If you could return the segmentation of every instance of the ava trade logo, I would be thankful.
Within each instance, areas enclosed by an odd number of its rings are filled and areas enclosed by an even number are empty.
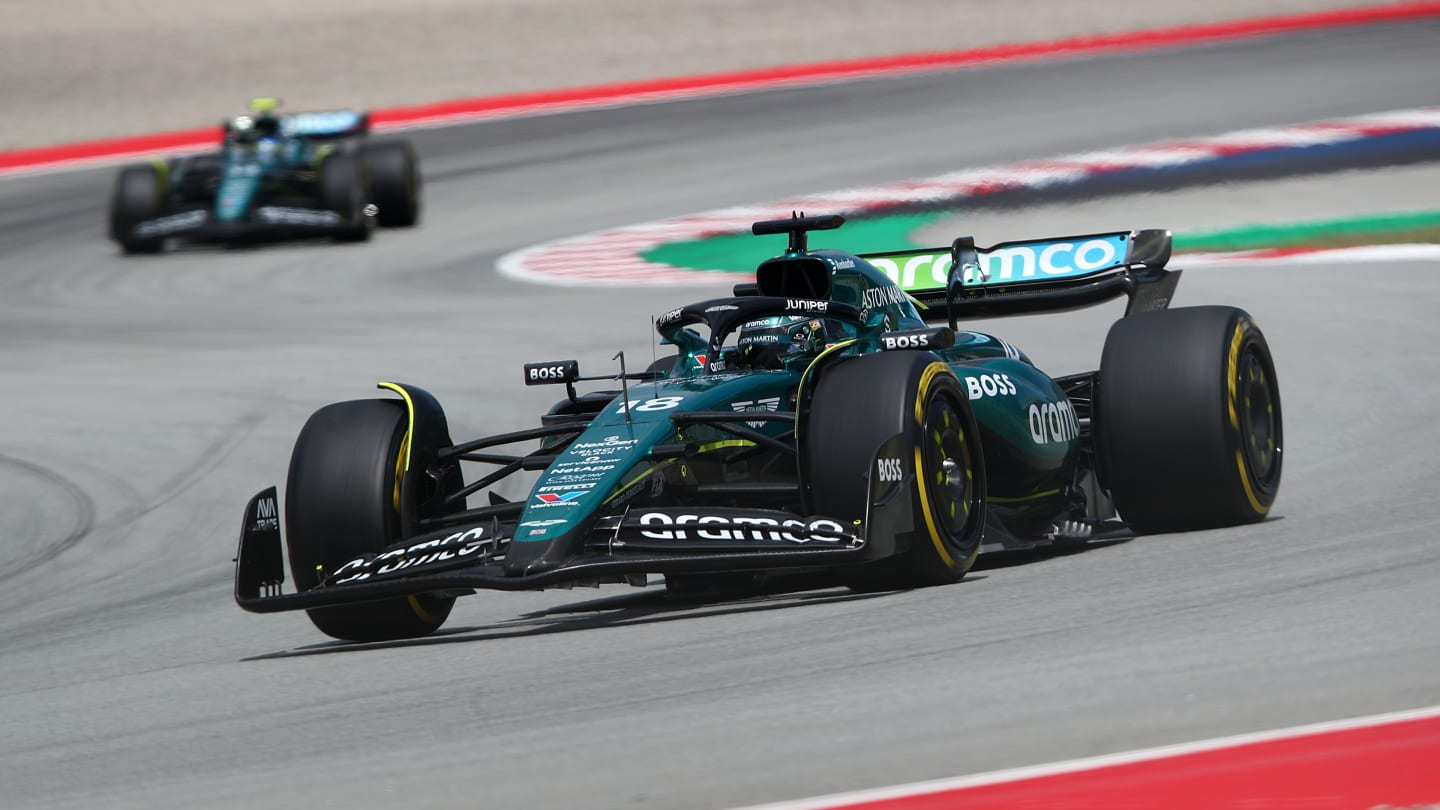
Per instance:
[[[1018,281],[1079,277],[1124,266],[1128,251],[1127,236],[1117,234],[1112,236],[1098,236],[1083,240],[1067,239],[1016,244],[980,252],[981,274],[967,269],[963,283],[967,286],[993,285]],[[909,255],[869,259],[870,263],[906,291],[940,289],[944,287],[953,260],[948,252],[919,251]]]
[[[555,504],[567,503],[583,496],[585,492],[577,491],[561,493],[547,492],[537,494],[536,498],[544,504],[548,505]]]

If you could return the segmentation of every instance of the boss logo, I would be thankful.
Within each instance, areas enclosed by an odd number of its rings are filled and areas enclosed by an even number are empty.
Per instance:
[[[534,380],[559,380],[564,378],[566,370],[563,366],[551,366],[547,367],[532,368],[528,370],[529,379]]]
[[[1014,396],[1018,390],[1007,374],[982,374],[965,378],[968,398],[974,400],[984,397],[1005,396]]]
[[[929,344],[929,335],[922,333],[917,334],[881,335],[883,350],[890,350],[914,348],[927,348]]]
[[[578,378],[578,363],[572,360],[551,362],[525,364],[524,369],[525,381],[527,385],[570,382]]]
[[[901,482],[904,477],[904,471],[900,458],[877,458],[876,463],[878,477],[881,482],[890,483]]]
[[[880,337],[880,347],[882,351],[910,349],[933,350],[937,351],[954,346],[955,334],[945,326],[938,328],[917,329],[883,333]]]

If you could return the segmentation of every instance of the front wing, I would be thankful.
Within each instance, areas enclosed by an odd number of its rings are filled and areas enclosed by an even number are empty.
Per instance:
[[[261,237],[277,238],[331,235],[356,226],[334,211],[308,207],[265,205],[256,207],[245,219],[229,221],[218,220],[207,209],[196,209],[174,213],[137,223],[132,227],[128,236],[139,239],[155,239],[175,237],[200,241],[223,241],[233,239]]]
[[[479,589],[528,590],[605,582],[635,582],[648,574],[707,573],[838,567],[875,561],[896,552],[896,535],[914,530],[911,513],[913,469],[899,481],[885,481],[872,475],[865,519],[857,525],[827,518],[758,509],[674,507],[645,507],[598,518],[588,532],[582,550],[563,559],[558,565],[522,574],[506,573],[502,561],[517,526],[505,527],[495,518],[455,530],[414,537],[341,565],[318,586],[298,593],[284,593],[284,546],[281,533],[276,488],[268,488],[252,498],[244,514],[236,563],[235,600],[246,611],[264,613],[325,607],[440,591],[457,595]],[[876,450],[893,458],[905,437],[898,435]]]

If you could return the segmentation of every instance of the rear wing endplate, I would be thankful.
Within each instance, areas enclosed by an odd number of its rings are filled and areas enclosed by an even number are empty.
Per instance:
[[[1171,233],[1153,229],[1004,242],[985,248],[976,247],[973,237],[958,237],[949,248],[916,249],[859,255],[900,285],[920,306],[927,322],[947,320],[953,329],[961,318],[993,317],[1065,310],[1098,304],[1124,295],[1130,298],[1126,314],[1168,307],[1181,271],[1164,268],[1171,255]]]

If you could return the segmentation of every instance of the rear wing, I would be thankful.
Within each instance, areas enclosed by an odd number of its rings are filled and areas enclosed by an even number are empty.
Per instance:
[[[987,248],[976,248],[973,237],[957,237],[951,247],[859,254],[914,298],[927,322],[948,320],[953,329],[961,318],[993,317],[1066,310],[1095,305],[1124,295],[1130,298],[1126,314],[1168,307],[1181,271],[1164,269],[1171,255],[1171,236],[1168,230],[1142,230],[1003,242]]]
[[[298,113],[285,116],[281,119],[281,131],[283,135],[305,137],[314,140],[335,139],[362,135],[368,133],[370,126],[369,113],[352,110],[337,110],[331,111]]]

